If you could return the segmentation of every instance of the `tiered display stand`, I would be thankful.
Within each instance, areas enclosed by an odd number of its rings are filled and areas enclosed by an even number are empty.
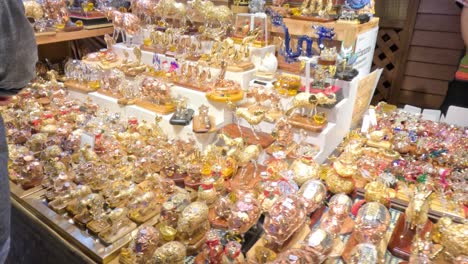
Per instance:
[[[110,246],[105,245],[71,223],[66,217],[57,214],[47,207],[44,201],[44,191],[40,188],[28,191],[24,191],[18,186],[12,183],[12,194],[18,204],[34,215],[46,226],[51,228],[66,241],[97,263],[116,262],[115,256],[120,248],[126,245],[130,240],[131,234],[125,236]],[[349,82],[339,81],[334,84],[342,88],[343,98],[336,105],[331,108],[318,109],[327,113],[329,123],[325,129],[319,133],[309,132],[307,141],[320,147],[320,151],[315,158],[321,164],[338,145],[349,130],[353,119],[360,114],[356,109],[360,87],[360,77]],[[323,24],[329,27],[334,27],[338,37],[336,40],[354,44],[356,51],[360,47],[359,38],[363,36],[371,36],[366,42],[366,46],[373,47],[363,55],[366,64],[360,70],[360,76],[373,77],[371,81],[367,82],[367,92],[370,98],[377,83],[381,70],[370,73],[371,61],[366,59],[369,55],[371,59],[377,36],[372,33],[378,29],[378,19],[374,18],[371,22],[361,25],[342,22],[335,22]],[[137,105],[120,105],[115,98],[95,92],[86,93],[70,90],[71,97],[83,100],[91,100],[110,112],[120,114],[122,118],[134,117],[151,122],[161,115]],[[216,118],[216,127],[219,129],[234,122],[232,111],[223,103],[216,103],[208,100],[203,92],[197,91],[176,85],[172,89],[173,97],[182,96],[189,99],[188,107],[197,111],[202,104],[207,105],[210,109],[210,114]],[[173,126],[168,122],[172,114],[162,115],[161,127],[171,137],[185,138],[194,135],[198,144],[202,147],[214,142],[217,133],[197,134],[192,133],[192,125],[184,126]],[[226,79],[238,81],[243,89],[249,89],[249,83],[254,77],[255,69],[242,72],[227,72]],[[292,34],[311,34],[311,24],[321,24],[297,20],[285,19]],[[142,51],[142,62],[152,66],[154,56],[158,56],[161,61],[166,60],[170,61],[174,59],[165,55],[146,51]],[[113,48],[117,54],[123,58],[123,51],[127,51],[132,57],[131,47],[121,44],[116,44]],[[261,48],[253,48],[252,53],[262,55],[273,50],[274,45]],[[259,127],[263,132],[270,133],[273,128],[272,124],[263,122]],[[109,29],[99,29],[94,32],[98,35],[108,33]],[[369,106],[370,99],[358,104],[360,108]],[[290,103],[291,99],[285,98],[282,102],[285,107]],[[58,41],[69,39],[57,35]],[[38,39],[38,43],[47,43],[46,39]],[[157,220],[157,216],[146,224],[150,224]],[[272,30],[275,34],[280,33],[277,28]],[[217,69],[213,69],[215,75]],[[296,137],[300,136],[296,133]]]

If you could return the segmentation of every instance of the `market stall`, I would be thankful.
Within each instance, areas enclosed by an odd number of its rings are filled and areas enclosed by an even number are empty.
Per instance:
[[[10,185],[14,206],[24,221],[38,226],[38,232],[52,234],[50,240],[79,262],[114,263],[390,263],[433,261],[443,263],[466,260],[467,227],[465,223],[467,147],[466,129],[421,119],[384,103],[368,107],[382,70],[370,72],[379,20],[372,16],[372,4],[365,1],[345,1],[346,5],[333,5],[333,1],[307,1],[299,8],[275,3],[265,15],[261,1],[252,1],[250,7],[258,13],[233,15],[228,7],[197,0],[184,4],[161,0],[157,3],[135,2],[131,13],[105,6],[99,7],[113,23],[114,28],[59,32],[52,36],[38,36],[38,43],[113,33],[104,37],[107,47],[82,58],[65,62],[63,75],[47,68],[1,112],[8,130],[10,156]],[[92,12],[93,6],[84,5],[84,12]],[[119,34],[123,43],[115,43]],[[76,20],[73,27],[82,25]]]

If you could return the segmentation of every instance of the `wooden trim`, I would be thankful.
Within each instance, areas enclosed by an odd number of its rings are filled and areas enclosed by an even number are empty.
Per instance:
[[[404,28],[406,23],[405,24],[405,20],[393,19],[389,19],[381,18],[379,22],[379,27],[381,28],[385,28],[400,29]]]
[[[445,96],[447,92],[448,86],[448,82],[446,81],[430,79],[410,76],[405,76],[402,85],[401,89],[403,90],[410,91],[419,92],[428,94],[441,95]]]
[[[399,97],[399,92],[403,81],[403,77],[405,72],[405,65],[407,58],[416,20],[418,7],[419,9],[420,0],[415,0],[410,2],[409,6],[406,19],[407,23],[407,28],[402,30],[404,31],[400,33],[401,39],[400,41],[402,45],[400,48],[401,52],[397,61],[395,65],[396,69],[394,82],[388,98],[389,103],[397,104]]]
[[[457,6],[453,0],[421,0],[418,11],[420,13],[432,14],[436,14],[455,15],[460,13],[460,8],[457,7]]]
[[[86,38],[100,36],[107,34],[112,34],[113,32],[113,27],[108,27],[106,28],[102,28],[89,30],[85,29],[79,31],[67,32],[59,32],[58,31],[56,35],[48,36],[37,36],[36,39],[37,45],[41,45],[46,44],[66,41]]]
[[[444,95],[438,95],[430,94],[419,92],[409,91],[405,90],[401,90],[399,94],[399,101],[397,101],[401,104],[408,104],[423,108],[434,109],[439,109],[443,102],[445,97]]]
[[[411,46],[409,51],[408,60],[410,61],[428,63],[445,65],[458,66],[460,57],[461,57],[463,51],[448,49],[434,48],[415,46]]]
[[[433,31],[450,32],[457,33],[461,32],[460,17],[459,15],[447,15],[425,14],[418,14],[415,26],[415,29],[429,31]]]
[[[406,65],[405,75],[433,79],[449,81],[453,79],[456,71],[458,67],[456,66],[443,65],[417,62],[408,61]]]
[[[464,44],[461,37],[460,33],[437,32],[431,31],[414,30],[413,37],[411,41],[411,45],[427,47],[440,48],[447,49],[460,50],[464,50]]]

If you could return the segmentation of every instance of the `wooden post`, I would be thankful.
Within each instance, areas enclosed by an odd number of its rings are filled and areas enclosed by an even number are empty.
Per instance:
[[[402,83],[406,67],[406,61],[409,53],[409,49],[410,45],[413,35],[417,14],[420,2],[420,0],[411,0],[409,5],[407,14],[406,19],[406,23],[407,27],[401,35],[402,51],[400,55],[396,64],[396,71],[393,85],[391,90],[389,91],[388,102],[393,104],[397,104]]]

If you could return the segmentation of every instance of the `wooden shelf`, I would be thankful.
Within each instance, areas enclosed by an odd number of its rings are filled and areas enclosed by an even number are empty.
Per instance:
[[[107,28],[90,29],[92,30],[87,29],[79,30],[81,31],[65,32],[57,32],[56,34],[48,36],[37,36],[36,34],[36,39],[37,45],[41,45],[46,44],[67,41],[81,39],[92,37],[101,36],[107,34],[112,34],[113,30],[113,27],[105,27]]]
[[[379,25],[379,18],[373,17],[369,22],[362,24],[358,24],[358,23],[339,20],[331,22],[324,22],[326,23],[302,20],[290,18],[284,18],[283,20],[289,30],[290,34],[295,36],[306,35],[312,36],[314,31],[312,28],[312,25],[319,25],[335,29],[336,36],[335,39],[341,41],[345,42],[345,44],[354,43],[358,34],[368,31],[375,27]],[[283,34],[283,29],[280,27],[274,27],[270,25],[270,29],[272,34],[278,36]]]

